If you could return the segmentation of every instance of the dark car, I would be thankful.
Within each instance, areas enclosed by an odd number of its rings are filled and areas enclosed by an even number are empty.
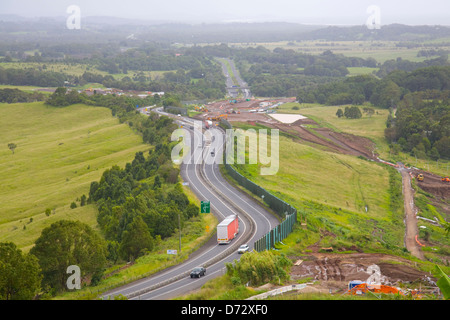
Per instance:
[[[196,277],[199,278],[202,276],[204,276],[206,273],[206,269],[203,267],[196,267],[191,271],[190,276],[192,278]]]

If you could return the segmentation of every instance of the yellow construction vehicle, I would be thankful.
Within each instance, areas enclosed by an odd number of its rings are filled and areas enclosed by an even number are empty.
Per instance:
[[[216,121],[220,121],[222,119],[227,119],[228,115],[226,114],[220,114],[222,115],[211,116],[213,117],[208,117],[207,120]]]
[[[419,181],[423,181],[424,179],[424,178],[423,174],[418,174],[417,177],[418,182]]]

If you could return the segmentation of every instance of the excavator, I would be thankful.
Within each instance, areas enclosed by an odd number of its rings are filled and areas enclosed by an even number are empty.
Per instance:
[[[423,181],[424,179],[424,178],[423,174],[418,174],[417,177],[418,182],[419,181]]]
[[[444,182],[450,183],[450,179],[447,175],[447,177],[444,177],[441,179],[443,183]]]

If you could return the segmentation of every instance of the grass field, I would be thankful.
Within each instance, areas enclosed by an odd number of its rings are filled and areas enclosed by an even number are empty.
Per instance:
[[[389,157],[389,149],[384,137],[384,131],[389,110],[385,109],[375,108],[375,114],[369,116],[363,113],[363,117],[360,119],[355,119],[337,118],[336,113],[339,108],[344,110],[345,106],[324,106],[316,104],[309,104],[287,103],[279,106],[278,111],[280,113],[291,113],[300,114],[309,117],[318,122],[320,127],[329,127],[335,131],[348,133],[369,138],[377,145],[377,151],[383,157]],[[364,106],[359,106],[362,113]],[[294,110],[293,107],[298,107],[298,110]]]
[[[403,219],[403,204],[401,194],[401,175],[396,175],[397,183],[396,187],[397,193],[393,195],[390,188],[392,178],[387,167],[377,163],[352,156],[325,151],[297,142],[286,136],[280,136],[280,158],[279,169],[276,175],[260,175],[260,165],[236,165],[239,172],[257,184],[296,208],[299,213],[298,221],[307,218],[308,230],[299,227],[283,241],[284,245],[277,248],[290,255],[296,255],[307,250],[308,246],[318,243],[323,247],[332,247],[336,250],[347,250],[355,246],[367,252],[402,253],[404,232]],[[249,125],[233,123],[234,127],[246,129]]]
[[[370,216],[382,218],[385,214],[389,202],[388,187],[388,172],[382,167],[372,162],[346,155],[323,151],[313,147],[298,143],[287,137],[280,136],[279,169],[277,175],[260,175],[259,165],[247,165],[240,167],[255,183],[271,190],[276,194],[282,194],[287,202],[313,201],[318,203],[348,210],[358,214],[366,214],[365,209],[366,204],[370,209]]]
[[[231,46],[242,47],[252,47],[263,46],[270,50],[277,48],[282,48],[286,50],[292,50],[309,54],[317,55],[329,50],[336,54],[342,54],[348,57],[373,58],[379,63],[383,63],[388,60],[396,59],[399,57],[412,61],[418,62],[423,61],[428,58],[416,56],[421,49],[434,48],[433,43],[447,42],[447,39],[437,39],[433,42],[424,42],[423,46],[417,48],[397,47],[398,41],[330,41],[319,40],[299,41],[286,41],[258,43],[232,43]]]
[[[0,140],[2,144],[0,148],[0,201],[0,241],[11,241],[24,250],[28,250],[40,234],[41,230],[59,219],[76,219],[95,227],[97,210],[93,204],[70,210],[70,203],[84,194],[88,195],[90,183],[99,179],[105,170],[115,164],[122,166],[133,159],[136,152],[148,150],[149,146],[142,143],[141,137],[137,135],[125,124],[119,124],[118,120],[112,117],[110,109],[80,105],[75,105],[63,108],[50,107],[41,102],[25,104],[0,104],[1,117],[0,122]],[[8,143],[14,143],[18,146],[13,154],[8,148]],[[48,216],[44,213],[48,207],[53,212]]]
[[[355,119],[337,118],[336,113],[340,107],[343,111],[346,106],[326,106],[315,104],[309,104],[287,103],[279,106],[278,113],[290,113],[301,114],[311,118],[317,122],[323,127],[330,127],[335,131],[348,133],[369,138],[376,144],[376,152],[378,152],[381,158],[393,162],[400,161],[410,166],[414,166],[439,175],[445,176],[450,174],[450,161],[441,159],[438,161],[433,161],[429,159],[418,159],[408,153],[401,152],[397,155],[392,154],[388,144],[384,137],[384,131],[386,127],[386,121],[389,113],[388,109],[374,108],[375,112],[371,117],[363,113],[362,119]],[[359,106],[362,112],[365,106]],[[298,110],[294,110],[293,107],[298,107]]]

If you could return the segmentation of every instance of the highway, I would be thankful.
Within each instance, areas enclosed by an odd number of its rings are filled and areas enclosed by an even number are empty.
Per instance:
[[[180,173],[183,180],[197,196],[201,200],[209,200],[211,204],[211,212],[221,221],[225,217],[231,214],[236,214],[239,218],[239,232],[236,238],[228,245],[218,245],[215,235],[201,248],[190,256],[188,260],[176,266],[171,267],[152,276],[113,290],[104,294],[103,299],[121,294],[133,300],[165,300],[189,293],[200,288],[207,281],[225,273],[225,263],[240,259],[237,249],[240,244],[248,243],[252,251],[253,243],[267,233],[271,229],[279,223],[278,219],[271,214],[263,207],[248,195],[229,184],[221,175],[218,164],[214,163],[210,164],[199,160],[206,156],[211,157],[210,149],[203,143],[200,149],[193,137],[202,138],[202,130],[187,130],[191,134],[192,150],[197,148],[201,151],[192,153],[191,163],[181,164]],[[188,274],[195,266],[205,266],[207,270],[205,277],[191,279]],[[184,128],[193,128],[193,123],[190,119],[175,117],[179,123],[185,124]],[[221,156],[222,146],[215,150],[216,157]],[[215,133],[225,135],[221,129],[214,128]]]
[[[237,87],[233,82],[232,78],[229,73],[225,63],[221,61],[220,62],[222,66],[222,71],[226,78],[226,85],[229,96],[233,98],[237,98],[239,94],[239,90],[241,90],[243,94],[243,99],[248,99],[252,98],[251,92],[246,82],[241,78],[239,73],[236,68],[233,60],[226,58],[225,60],[229,63],[232,71],[237,82],[238,82]]]

